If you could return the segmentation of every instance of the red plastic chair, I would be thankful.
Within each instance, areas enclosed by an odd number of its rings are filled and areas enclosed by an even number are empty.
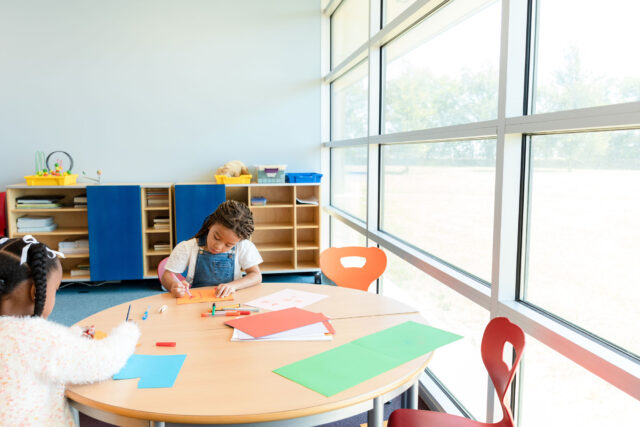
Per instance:
[[[157,269],[158,273],[158,276],[159,280],[160,280],[165,270],[165,265],[168,260],[168,256],[160,262]],[[187,280],[180,274],[176,273],[175,273],[174,273],[177,278],[181,281]]]
[[[415,426],[426,427],[430,426],[445,427],[514,427],[513,417],[509,408],[504,401],[505,396],[509,389],[522,355],[525,343],[524,333],[519,327],[503,317],[498,317],[490,321],[484,332],[481,347],[482,358],[499,398],[503,413],[503,419],[496,423],[485,423],[445,413],[429,411],[408,409],[398,409],[393,411],[388,421],[388,427],[410,427]],[[510,369],[503,360],[503,350],[506,342],[512,343],[515,353],[515,359]]]
[[[331,247],[322,252],[320,256],[320,267],[323,273],[338,286],[367,291],[372,282],[379,278],[384,272],[386,268],[387,262],[386,254],[381,249],[374,247]],[[346,257],[360,257],[365,258],[366,262],[362,267],[347,267],[343,266],[341,259]]]

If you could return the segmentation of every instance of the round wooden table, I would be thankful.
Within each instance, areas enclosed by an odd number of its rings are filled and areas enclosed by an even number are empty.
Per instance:
[[[94,418],[117,425],[161,425],[165,422],[186,424],[309,426],[336,421],[368,410],[369,426],[382,426],[384,403],[407,391],[406,406],[415,408],[417,404],[417,381],[429,361],[430,354],[420,357],[330,397],[325,396],[272,372],[277,368],[345,344],[356,339],[411,320],[422,323],[427,322],[415,309],[387,297],[351,289],[322,285],[286,283],[267,283],[236,292],[234,302],[220,302],[219,306],[244,302],[285,289],[294,289],[327,295],[324,299],[303,308],[329,316],[336,332],[332,341],[230,342],[233,329],[223,324],[229,317],[201,317],[200,313],[210,308],[211,303],[178,305],[173,297],[165,293],[131,301],[131,318],[137,321],[142,333],[136,354],[166,355],[183,354],[187,356],[172,388],[137,389],[137,380],[108,380],[97,384],[69,386],[66,394],[73,408]],[[130,303],[124,303],[97,313],[81,321],[77,325],[95,325],[97,329],[107,332],[124,320]],[[176,348],[154,346],[157,341],[176,341]],[[164,303],[169,307],[163,314],[157,311]],[[140,318],[150,305],[148,318],[144,321]]]

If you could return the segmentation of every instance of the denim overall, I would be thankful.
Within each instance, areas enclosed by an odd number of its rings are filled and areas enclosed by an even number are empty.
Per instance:
[[[202,247],[206,247],[206,235],[198,238],[198,244],[200,248],[197,257],[192,287],[207,286],[213,286],[233,281],[234,277],[234,273],[236,250],[235,246],[228,252],[225,253],[213,254]]]

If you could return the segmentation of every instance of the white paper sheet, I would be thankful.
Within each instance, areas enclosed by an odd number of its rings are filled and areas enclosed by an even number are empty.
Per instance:
[[[284,289],[284,290],[250,301],[244,304],[251,306],[275,311],[293,307],[301,308],[321,300],[327,297],[327,295],[318,294],[310,292],[302,291],[291,289]]]

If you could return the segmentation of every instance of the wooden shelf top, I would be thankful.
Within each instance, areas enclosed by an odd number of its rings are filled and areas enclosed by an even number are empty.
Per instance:
[[[86,253],[78,253],[68,254],[64,254],[64,259],[72,259],[85,258],[89,258],[89,254],[88,252]]]
[[[297,249],[300,250],[304,250],[319,249],[319,244],[320,243],[308,241],[310,242],[298,242],[297,245]]]
[[[264,272],[275,271],[282,271],[280,270],[287,271],[295,269],[291,262],[265,262],[259,265],[260,270]]]
[[[319,224],[311,222],[301,222],[297,224],[297,228],[319,228]]]
[[[293,203],[269,203],[265,205],[250,205],[251,209],[280,208],[289,208],[293,207]]]
[[[261,252],[270,251],[274,251],[293,250],[294,248],[292,243],[288,242],[289,243],[257,243],[256,245],[257,249]]]
[[[147,233],[170,233],[171,231],[171,229],[170,228],[164,229],[146,228],[145,231]]]
[[[11,213],[41,213],[45,212],[49,213],[60,212],[87,212],[87,208],[72,208],[48,208],[40,209],[36,208],[30,209],[22,208],[24,209],[15,208],[11,209]]]
[[[64,272],[63,275],[62,280],[71,281],[86,281],[90,280],[90,275],[82,276],[73,276],[68,272]]]
[[[293,224],[291,223],[262,223],[260,224],[256,224],[255,226],[255,230],[266,230],[285,229],[293,229]]]
[[[171,250],[159,250],[145,249],[144,251],[144,255],[150,256],[159,255],[169,255],[171,252]]]
[[[23,236],[31,234],[32,235],[88,235],[88,229],[80,227],[62,227],[53,231],[43,232],[16,232],[14,236]]]

